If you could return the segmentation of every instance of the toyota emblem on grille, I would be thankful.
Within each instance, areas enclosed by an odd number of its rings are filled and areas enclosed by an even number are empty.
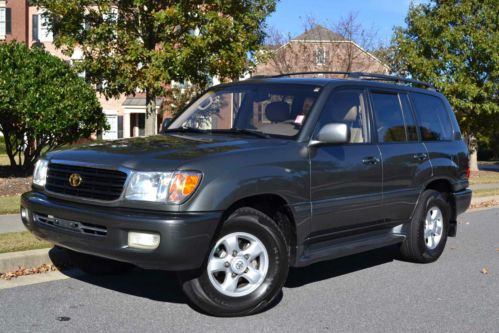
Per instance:
[[[69,176],[69,183],[72,187],[76,187],[80,186],[83,180],[83,179],[79,174],[75,173],[74,173]]]

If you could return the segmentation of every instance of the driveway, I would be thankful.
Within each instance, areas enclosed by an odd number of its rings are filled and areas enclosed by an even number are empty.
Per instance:
[[[317,332],[324,331],[347,332],[433,331],[444,332],[499,331],[499,208],[470,212],[462,216],[458,228],[458,237],[449,239],[444,255],[435,263],[426,265],[407,263],[394,259],[394,247],[318,264],[305,268],[291,270],[284,292],[272,309],[254,316],[243,318],[214,318],[199,313],[189,307],[176,282],[175,275],[167,272],[136,270],[131,275],[97,278],[73,271],[67,273],[71,278],[0,290],[0,326],[4,332],[190,332]]]

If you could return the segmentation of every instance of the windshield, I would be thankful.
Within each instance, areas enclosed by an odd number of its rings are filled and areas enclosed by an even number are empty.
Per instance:
[[[168,131],[177,130],[186,130],[199,131],[248,133],[252,132],[285,137],[293,137],[298,134],[320,92],[320,87],[307,85],[299,85],[265,84],[263,85],[243,85],[231,86],[210,90],[192,104],[168,127]]]

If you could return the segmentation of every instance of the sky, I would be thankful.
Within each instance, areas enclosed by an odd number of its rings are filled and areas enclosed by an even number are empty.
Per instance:
[[[317,23],[322,24],[327,27],[333,26],[337,21],[351,13],[357,14],[358,21],[367,29],[374,29],[377,37],[383,43],[388,44],[392,35],[392,28],[395,26],[405,26],[405,20],[411,1],[415,3],[425,3],[429,0],[280,0],[277,5],[277,9],[267,20],[267,24],[276,29],[285,35],[296,36],[303,32],[305,22],[309,17],[315,19]]]

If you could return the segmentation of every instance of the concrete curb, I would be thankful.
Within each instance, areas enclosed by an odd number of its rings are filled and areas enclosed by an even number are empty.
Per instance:
[[[0,273],[12,272],[16,270],[20,267],[29,268],[34,268],[46,264],[52,263],[58,266],[69,266],[70,262],[68,257],[65,251],[59,248],[47,248],[45,249],[32,250],[26,251],[12,252],[0,254]]]

